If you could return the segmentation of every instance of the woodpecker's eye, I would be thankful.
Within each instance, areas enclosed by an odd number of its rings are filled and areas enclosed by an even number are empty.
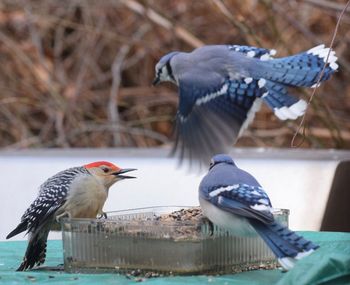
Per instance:
[[[106,167],[102,167],[102,169],[104,173],[108,173],[109,171],[110,170]]]

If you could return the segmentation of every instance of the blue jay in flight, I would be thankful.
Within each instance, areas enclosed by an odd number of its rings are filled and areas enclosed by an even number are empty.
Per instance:
[[[176,118],[174,154],[178,153],[181,161],[185,158],[207,165],[214,154],[227,152],[229,147],[233,144],[253,120],[255,112],[259,110],[262,101],[268,105],[279,119],[284,120],[290,119],[294,120],[303,115],[308,104],[303,100],[290,96],[287,90],[288,87],[316,87],[317,80],[326,61],[328,52],[330,52],[326,69],[320,81],[326,81],[338,68],[337,59],[334,51],[321,45],[304,52],[292,56],[281,58],[271,58],[277,51],[254,47],[233,45],[210,45],[198,48],[189,53],[175,51],[163,56],[157,64],[155,70],[156,76],[153,82],[154,86],[163,81],[169,81],[177,85],[179,89],[179,104]]]
[[[222,153],[213,157],[210,165],[209,172],[203,179],[199,187],[199,201],[203,214],[213,223],[223,228],[229,229],[234,235],[247,237],[259,235],[277,257],[278,261],[285,270],[292,269],[296,261],[310,254],[319,247],[310,241],[307,240],[275,221],[272,212],[273,209],[269,198],[261,186],[254,177],[247,172],[237,167],[231,157]]]

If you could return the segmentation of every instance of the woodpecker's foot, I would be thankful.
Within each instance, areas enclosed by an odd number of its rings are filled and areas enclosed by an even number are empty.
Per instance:
[[[214,224],[207,218],[206,217],[202,217],[200,220],[200,224],[207,225],[208,225],[209,232],[209,236],[213,236],[214,230]]]
[[[96,218],[101,219],[103,219],[101,218],[107,219],[107,214],[105,212],[101,212],[103,213],[99,214],[100,215]]]
[[[59,221],[63,218],[67,218],[70,219],[71,217],[70,213],[66,212],[65,212],[61,214],[56,216],[56,220],[59,224],[61,222]]]

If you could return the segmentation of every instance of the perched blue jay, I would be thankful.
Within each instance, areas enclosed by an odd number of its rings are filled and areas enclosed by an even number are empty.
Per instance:
[[[199,202],[204,215],[213,223],[223,228],[229,229],[238,236],[256,236],[258,233],[277,257],[279,262],[284,269],[288,270],[292,268],[297,260],[308,255],[318,248],[318,246],[298,235],[284,226],[275,221],[272,212],[273,209],[270,200],[268,196],[254,177],[245,171],[237,167],[229,155],[220,154],[213,157],[208,174],[203,179],[199,187]]]
[[[179,86],[179,103],[176,122],[176,142],[173,149],[173,153],[179,152],[180,160],[187,158],[193,161],[204,162],[206,166],[213,154],[220,153],[225,153],[253,120],[255,112],[259,110],[262,101],[266,103],[280,120],[295,119],[304,114],[307,104],[304,100],[294,98],[288,94],[287,87],[303,86],[308,87],[315,87],[330,50],[327,67],[321,81],[327,80],[338,68],[335,52],[321,45],[299,54],[287,57],[274,59],[272,57],[277,51],[254,47],[231,45],[212,45],[198,48],[189,53],[183,52],[172,52],[162,57],[156,66],[156,75],[153,85],[165,81],[169,81]]]

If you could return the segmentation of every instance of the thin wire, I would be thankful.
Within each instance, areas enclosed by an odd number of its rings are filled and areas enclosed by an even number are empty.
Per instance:
[[[344,8],[341,12],[338,18],[337,22],[332,38],[326,60],[322,70],[319,76],[315,87],[308,101],[306,110],[302,117],[302,119],[298,127],[293,136],[291,143],[291,147],[293,148],[297,148],[301,146],[305,140],[306,134],[305,136],[306,131],[305,118],[306,118],[307,110],[308,110],[311,103],[319,86],[319,84],[324,74],[326,68],[329,63],[328,60],[333,47],[334,43],[342,17],[349,6],[350,4],[350,0],[348,0],[348,1]],[[302,139],[300,143],[296,145],[294,144],[295,140],[301,129],[302,128],[303,128],[302,133]]]

